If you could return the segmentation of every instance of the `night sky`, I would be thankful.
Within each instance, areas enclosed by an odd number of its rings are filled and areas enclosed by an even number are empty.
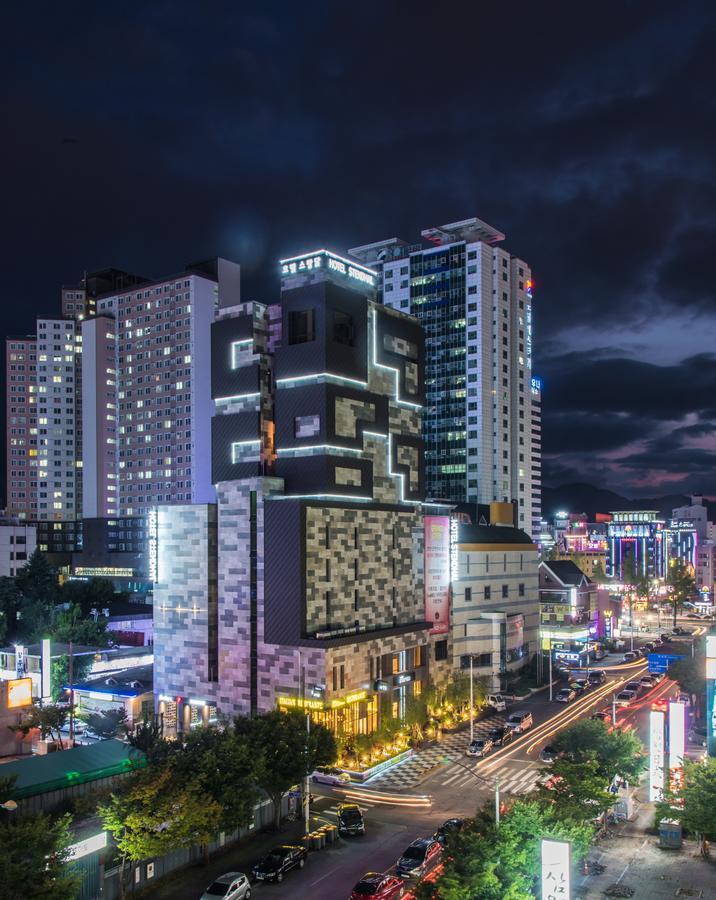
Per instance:
[[[83,271],[113,265],[156,278],[180,270],[186,262],[219,254],[242,263],[244,299],[277,299],[276,258],[319,246],[341,249],[394,235],[415,242],[422,228],[476,215],[507,233],[506,248],[531,263],[535,282],[535,373],[543,376],[545,482],[585,481],[633,496],[695,491],[716,497],[716,311],[713,262],[716,245],[716,4],[684,2],[363,3],[173,2],[12,4],[3,16],[2,258],[0,325],[4,334],[32,330],[35,313],[58,311],[58,285],[77,281]]]

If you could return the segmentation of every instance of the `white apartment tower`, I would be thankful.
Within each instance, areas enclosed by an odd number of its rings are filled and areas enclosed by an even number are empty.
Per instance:
[[[381,272],[383,304],[415,315],[424,325],[426,341],[426,406],[423,419],[427,493],[434,499],[464,502],[518,501],[517,526],[536,535],[540,518],[539,471],[541,453],[539,415],[533,415],[532,370],[532,275],[528,264],[503,249],[504,234],[477,218],[423,230],[423,243],[409,245],[398,237],[350,249],[350,255]]]

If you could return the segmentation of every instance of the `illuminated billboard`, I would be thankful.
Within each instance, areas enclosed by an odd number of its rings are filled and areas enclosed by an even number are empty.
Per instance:
[[[716,635],[710,634],[706,638],[706,664],[707,712],[707,748],[709,756],[716,757]]]
[[[28,677],[26,678],[12,679],[7,682],[8,698],[7,707],[10,709],[27,707],[32,705],[32,679]]]
[[[669,759],[669,773],[682,769],[685,750],[686,724],[686,708],[683,703],[672,700],[669,704],[669,745],[668,749]],[[669,780],[673,780],[671,773]]]
[[[424,559],[425,620],[431,624],[430,634],[446,634],[449,629],[449,611],[451,560],[451,524],[449,516],[425,516],[424,521]]]
[[[542,839],[541,844],[541,866],[542,900],[568,900],[571,896],[571,844],[565,841]]]
[[[656,802],[663,798],[664,782],[664,736],[665,714],[663,709],[652,708],[650,714],[650,743],[649,766],[649,802]]]

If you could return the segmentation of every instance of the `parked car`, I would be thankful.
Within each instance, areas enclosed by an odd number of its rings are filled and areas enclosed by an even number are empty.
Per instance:
[[[695,722],[689,730],[688,733],[688,741],[705,747],[707,743],[707,725],[703,722]]]
[[[450,834],[453,834],[461,830],[464,825],[464,819],[460,818],[452,818],[445,821],[434,834],[434,839],[436,840],[444,847],[448,840]]]
[[[468,757],[481,758],[487,755],[493,748],[494,744],[491,738],[487,737],[488,738],[475,739],[469,744],[465,752]]]
[[[365,824],[363,815],[359,806],[354,803],[340,803],[337,810],[338,830],[339,834],[344,835],[361,835],[365,834]]]
[[[286,872],[295,867],[303,868],[308,854],[305,847],[290,845],[285,844],[272,849],[252,870],[253,877],[258,880],[282,882]]]
[[[540,752],[539,756],[540,760],[546,763],[552,763],[557,757],[557,753],[554,747],[547,745]]]
[[[320,783],[324,783],[334,785],[342,785],[350,783],[350,776],[346,773],[339,770],[333,767],[319,767],[312,773],[311,778],[313,782]]]
[[[488,737],[493,741],[493,747],[500,747],[510,742],[513,738],[513,730],[509,727],[505,725],[493,727],[489,732]]]
[[[646,689],[652,688],[656,685],[656,681],[652,675],[645,675],[640,678],[640,682],[643,688]]]
[[[640,681],[635,680],[627,683],[624,687],[625,690],[632,691],[638,696],[644,689],[644,687]]]
[[[610,712],[606,710],[601,710],[592,714],[590,717],[591,720],[600,721],[608,721],[610,718]]]
[[[355,886],[351,894],[350,900],[388,900],[395,900],[404,896],[405,888],[404,882],[399,878],[393,875],[368,871]]]
[[[433,838],[419,838],[409,845],[396,863],[396,873],[402,877],[421,877],[438,861],[442,853],[442,845]]]
[[[251,886],[248,878],[245,874],[238,872],[229,872],[219,877],[206,889],[202,895],[201,900],[248,900],[251,896]]]
[[[588,676],[588,680],[591,686],[596,686],[605,683],[607,679],[606,672],[599,670],[592,670]]]
[[[533,717],[531,712],[527,711],[517,711],[509,716],[507,720],[507,725],[517,733],[522,733],[532,727],[533,723]]]
[[[639,655],[637,651],[628,651],[624,653],[622,659],[622,663],[632,662],[638,659]]]
[[[635,700],[637,696],[636,692],[629,690],[622,690],[616,695],[615,702],[617,706],[628,706]]]
[[[488,694],[486,698],[486,704],[499,712],[502,712],[506,710],[506,702],[504,698],[501,694],[497,693],[498,694]]]
[[[570,687],[580,696],[586,692],[592,686],[587,678],[579,678],[569,683],[567,687]]]
[[[573,701],[576,697],[576,692],[571,688],[562,688],[557,694],[554,699],[558,702],[563,703],[569,703]]]

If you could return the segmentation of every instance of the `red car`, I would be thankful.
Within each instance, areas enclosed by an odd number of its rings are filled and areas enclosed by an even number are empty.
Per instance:
[[[350,900],[365,900],[370,897],[374,900],[394,900],[403,896],[405,890],[404,883],[401,879],[391,875],[373,872],[365,874],[352,891]]]

